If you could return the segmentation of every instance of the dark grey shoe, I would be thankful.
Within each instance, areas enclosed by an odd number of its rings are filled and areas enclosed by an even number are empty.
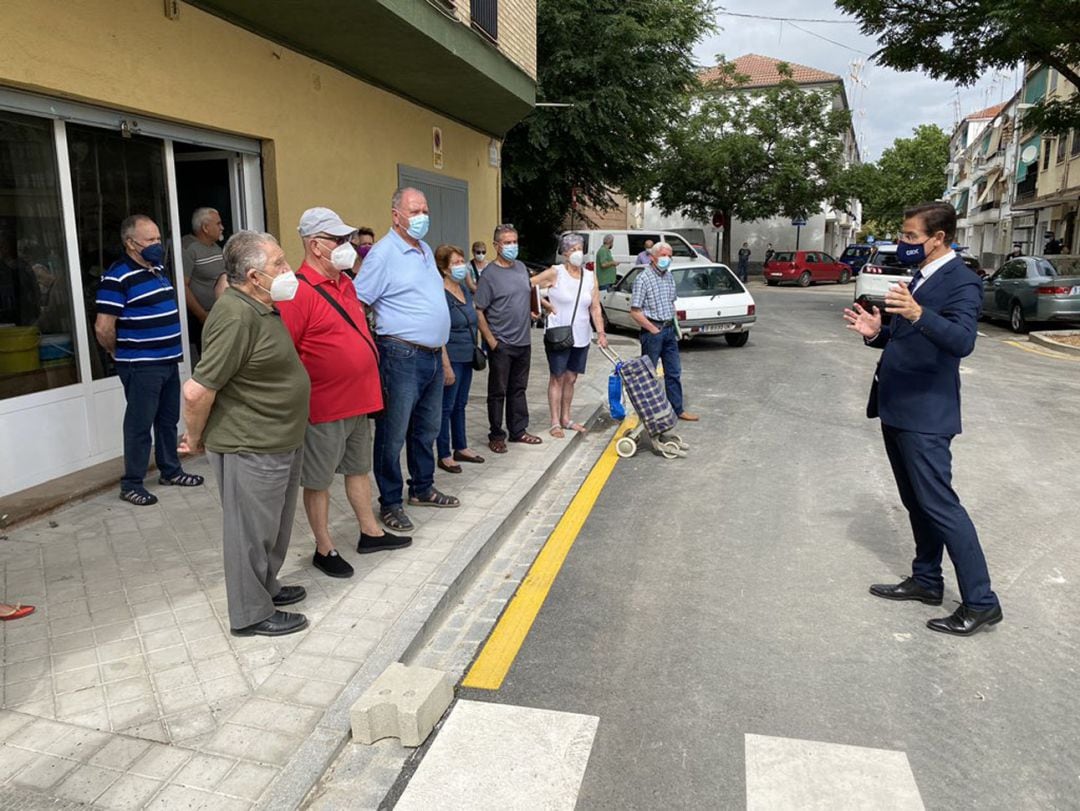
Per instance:
[[[909,577],[898,584],[875,584],[870,586],[870,593],[881,598],[900,601],[914,600],[930,605],[938,606],[942,604],[943,598],[943,591],[933,591],[917,583],[913,578]]]
[[[389,508],[383,508],[380,513],[380,519],[385,526],[390,529],[396,531],[410,531],[414,529],[414,525],[405,512],[402,506],[400,504]]]
[[[301,586],[282,586],[278,593],[272,599],[274,605],[280,607],[298,603],[306,598],[306,590]]]
[[[412,538],[408,536],[399,536],[386,532],[380,536],[373,536],[362,533],[359,538],[357,548],[358,553],[368,553],[405,548],[412,544]]]
[[[276,610],[272,616],[260,622],[238,629],[231,629],[231,635],[243,637],[259,635],[266,636],[278,636],[290,634],[301,630],[307,627],[308,621],[304,615]]]

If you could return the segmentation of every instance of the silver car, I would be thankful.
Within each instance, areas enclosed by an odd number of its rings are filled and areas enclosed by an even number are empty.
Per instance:
[[[1057,255],[1053,256],[1025,256],[1009,260],[985,281],[983,316],[988,319],[1007,319],[1012,330],[1017,333],[1026,333],[1030,322],[1050,322],[1055,321],[1080,322],[1080,256]]]

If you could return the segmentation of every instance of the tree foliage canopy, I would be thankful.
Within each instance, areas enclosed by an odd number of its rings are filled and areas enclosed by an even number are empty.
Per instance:
[[[1066,101],[1044,101],[1025,113],[1025,125],[1049,132],[1062,132],[1080,125],[1080,29],[1080,0],[836,0],[837,8],[858,18],[862,33],[877,37],[881,49],[875,55],[879,62],[900,70],[922,70],[933,77],[971,85],[991,69],[1011,69],[1020,62],[1051,66],[1079,91]]]
[[[785,77],[778,86],[752,90],[740,88],[746,77],[737,76],[730,64],[723,65],[722,79],[687,100],[688,113],[683,121],[669,130],[652,168],[632,190],[644,198],[653,190],[655,202],[664,213],[679,212],[700,221],[709,221],[716,210],[745,222],[775,216],[808,216],[846,191],[841,181],[845,176],[843,136],[850,126],[850,112],[835,106],[833,92],[801,87],[792,80],[790,69],[781,65],[781,75]],[[723,260],[730,261],[730,229],[725,229]]]
[[[567,108],[538,108],[508,133],[503,144],[503,208],[506,218],[518,226],[524,250],[534,257],[550,253],[552,235],[559,227],[575,194],[580,205],[604,209],[613,205],[611,190],[628,187],[655,152],[672,119],[671,99],[681,97],[696,78],[692,45],[713,28],[713,0],[539,0],[537,4],[538,44],[538,100],[573,104]]]

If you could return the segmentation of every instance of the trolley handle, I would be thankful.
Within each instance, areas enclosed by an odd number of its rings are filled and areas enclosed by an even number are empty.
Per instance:
[[[599,347],[601,352],[612,364],[617,366],[622,362],[621,358],[610,346],[606,347]]]

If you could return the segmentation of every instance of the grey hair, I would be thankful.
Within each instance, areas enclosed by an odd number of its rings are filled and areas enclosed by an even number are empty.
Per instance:
[[[391,203],[392,209],[400,209],[405,193],[412,192],[419,194],[426,199],[426,197],[421,190],[408,186],[406,187],[400,187],[396,189],[392,196]]]
[[[495,227],[493,235],[493,241],[498,245],[501,235],[508,233],[518,234],[517,230],[512,224],[500,224]]]
[[[191,222],[193,234],[198,234],[203,226],[209,219],[211,214],[218,213],[217,210],[211,207],[199,207],[193,212]]]
[[[602,243],[606,245],[613,243],[614,238],[614,234],[606,234],[603,238]]]
[[[659,256],[660,249],[666,248],[670,251],[673,251],[671,244],[664,241],[655,242],[650,251],[650,255],[654,257]]]
[[[129,239],[133,239],[134,235],[139,223],[143,221],[153,222],[152,218],[144,214],[132,214],[123,220],[120,227],[120,237],[123,244]]]
[[[574,246],[579,246],[584,247],[584,238],[581,234],[573,233],[568,233],[562,236],[560,244],[560,253],[564,256],[568,257]]]
[[[264,271],[268,257],[265,246],[269,243],[277,244],[276,238],[268,233],[261,233],[249,230],[241,230],[233,234],[224,245],[223,257],[227,279],[232,286],[246,282],[246,274],[249,269]]]

